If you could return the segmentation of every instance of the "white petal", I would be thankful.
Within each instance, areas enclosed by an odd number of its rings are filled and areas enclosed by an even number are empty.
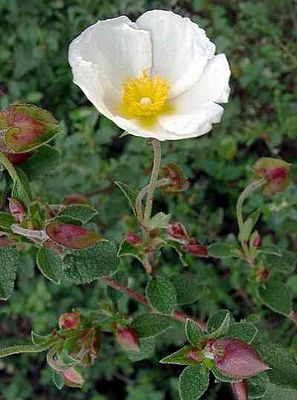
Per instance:
[[[83,60],[92,63],[96,65],[101,75],[106,76],[113,85],[119,89],[121,88],[123,81],[130,77],[140,76],[144,70],[150,71],[152,59],[150,35],[148,32],[141,30],[125,16],[116,18],[103,21],[99,21],[82,32],[69,46],[69,61],[75,76],[77,69],[80,65],[79,61]]]
[[[215,50],[215,46],[206,36],[205,31],[192,22],[188,19],[168,11],[154,10],[145,13],[137,19],[136,23],[141,29],[150,31],[153,48],[153,56],[152,75],[158,75],[165,79],[169,80],[172,86],[170,96],[172,98],[178,95],[191,87],[199,78],[208,60],[213,57]]]
[[[227,59],[224,54],[219,54],[209,61],[206,66],[200,79],[191,89],[184,93],[174,100],[174,104],[176,105],[178,112],[185,113],[192,113],[203,104],[210,101],[220,103],[224,103],[228,101],[230,90],[229,84],[230,70]]]
[[[175,136],[175,140],[178,139],[183,139],[201,136],[202,135],[208,132],[212,129],[212,124],[220,122],[223,112],[223,108],[217,104],[212,102],[207,102],[209,103],[204,103],[201,107],[197,109],[195,113],[189,114],[179,114],[159,117],[159,121],[163,128],[168,132]]]

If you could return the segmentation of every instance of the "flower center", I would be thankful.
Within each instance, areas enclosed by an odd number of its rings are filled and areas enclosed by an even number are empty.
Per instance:
[[[158,76],[151,78],[145,71],[139,78],[130,78],[125,81],[123,85],[123,92],[121,105],[120,107],[122,114],[127,117],[147,117],[152,116],[160,112],[164,109],[168,99],[169,89],[169,83]]]

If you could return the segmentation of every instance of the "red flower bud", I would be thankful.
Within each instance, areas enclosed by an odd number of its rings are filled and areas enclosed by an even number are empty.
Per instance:
[[[6,237],[0,237],[0,248],[7,247],[14,245],[15,243],[14,241]]]
[[[53,116],[48,112],[33,105],[27,104],[14,104],[16,105],[11,105],[4,110],[0,112],[0,124],[3,134],[0,139],[0,150],[7,153],[27,153],[48,142],[59,132],[59,125]]]
[[[76,388],[80,388],[83,386],[84,382],[84,380],[82,376],[78,370],[76,368],[72,367],[63,371],[62,374],[64,380],[64,384],[69,387]]]
[[[14,218],[16,222],[22,222],[24,219],[26,215],[24,207],[17,199],[11,198],[9,200],[9,209]]]
[[[187,190],[189,186],[189,183],[180,169],[177,165],[173,163],[170,163],[168,164],[162,168],[162,173],[163,177],[168,179],[170,180],[170,184],[169,185],[164,187],[165,192],[178,192]]]
[[[129,351],[139,352],[140,350],[140,342],[135,330],[132,328],[118,328],[116,332],[116,339],[119,344],[124,350]]]
[[[79,327],[81,322],[80,317],[80,313],[76,311],[73,311],[68,313],[64,313],[59,317],[58,324],[60,329],[65,329],[69,330],[76,329]]]
[[[192,239],[188,240],[190,241],[182,247],[183,251],[189,253],[198,257],[208,257],[208,248],[196,242],[196,240],[192,238]]]
[[[251,244],[252,246],[257,248],[262,246],[262,238],[258,232],[259,231],[256,231],[252,234],[251,239]]]
[[[257,178],[265,178],[266,182],[263,188],[263,194],[267,196],[271,196],[286,189],[289,183],[290,177],[290,169],[291,165],[282,160],[273,158],[263,157],[254,164],[253,169]]]
[[[214,362],[216,366],[223,375],[233,378],[246,379],[254,376],[269,369],[269,366],[262,361],[256,351],[251,346],[240,340],[235,338],[220,338],[211,342],[211,351],[214,356]]]
[[[256,281],[259,283],[263,283],[264,282],[268,279],[269,275],[269,271],[268,268],[262,265],[263,266],[261,266],[255,270]]]
[[[246,380],[242,380],[244,381],[231,383],[232,390],[235,398],[235,400],[248,400],[248,383]]]
[[[126,234],[125,241],[128,243],[132,246],[136,246],[140,244],[141,242],[141,240],[139,236],[132,232],[129,232]]]
[[[5,155],[8,159],[12,165],[18,165],[24,162],[25,161],[29,158],[30,158],[33,153],[31,152],[15,154],[13,153],[8,153],[4,152]]]
[[[187,232],[183,224],[179,222],[175,222],[175,223],[169,225],[168,232],[169,235],[176,239],[183,240],[181,241],[189,240],[189,237]]]

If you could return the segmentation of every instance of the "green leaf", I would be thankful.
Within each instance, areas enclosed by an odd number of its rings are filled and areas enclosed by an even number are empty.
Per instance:
[[[155,352],[156,342],[156,341],[155,337],[152,337],[148,338],[140,338],[140,351],[138,352],[128,352],[127,354],[129,359],[134,362],[149,358],[153,356]]]
[[[211,369],[211,371],[213,374],[216,380],[222,382],[226,383],[239,382],[242,380],[239,377],[238,379],[230,377],[224,375],[215,367]]]
[[[10,229],[11,225],[16,222],[15,221],[13,217],[10,213],[4,212],[0,212],[0,228],[5,229]]]
[[[209,246],[208,247],[209,256],[211,256],[217,258],[225,258],[236,257],[236,254],[233,252],[239,251],[238,247],[232,244],[222,243],[214,243]]]
[[[28,179],[25,173],[20,169],[16,169],[17,173],[17,177],[14,181],[14,183],[12,191],[12,197],[15,198],[28,207],[31,200],[31,193]]]
[[[107,241],[100,242],[88,248],[81,250],[73,251],[65,256],[63,260],[63,267],[65,275],[77,284],[89,283],[103,276],[111,275],[112,273],[116,271],[118,264],[118,260],[116,254],[116,249],[115,245]]]
[[[258,332],[258,330],[254,324],[246,322],[238,322],[230,324],[228,331],[228,336],[237,338],[249,344],[253,341],[256,336]]]
[[[208,332],[210,332],[210,333],[218,329],[222,324],[225,319],[227,314],[231,315],[230,316],[230,323],[236,322],[230,311],[225,309],[221,309],[221,310],[214,312],[209,318],[207,324]]]
[[[185,346],[177,351],[165,357],[161,360],[160,359],[160,363],[166,364],[185,365],[197,365],[197,363],[202,361],[203,357],[202,353],[198,350],[189,346]]]
[[[53,382],[58,389],[61,390],[63,388],[64,384],[64,380],[61,374],[61,373],[58,372],[54,370],[52,370],[52,378]]]
[[[29,176],[31,180],[37,179],[50,173],[58,167],[60,160],[60,155],[58,151],[52,147],[48,145],[44,145],[36,151],[34,152],[32,156],[21,165],[21,169]]]
[[[187,319],[185,327],[185,330],[188,341],[195,347],[199,347],[200,349],[201,343],[202,338],[203,340],[204,335],[202,331],[196,322],[190,319]]]
[[[172,248],[177,254],[181,263],[184,267],[188,266],[188,265],[184,258],[184,253],[179,249],[181,249],[181,245],[178,243],[172,240],[168,240],[167,239],[166,244],[164,247],[168,248]]]
[[[245,221],[243,225],[242,229],[239,234],[239,240],[242,241],[248,241],[253,229],[257,222],[261,214],[261,210],[259,208],[249,215],[249,216]]]
[[[151,218],[151,219],[148,226],[149,230],[160,229],[162,229],[167,228],[171,217],[169,214],[166,214],[162,212],[159,212]]]
[[[126,197],[130,206],[133,211],[133,212],[136,216],[135,204],[137,195],[137,193],[126,184],[118,181],[115,181],[115,183]]]
[[[44,248],[40,248],[37,253],[37,265],[39,269],[45,277],[54,283],[59,284],[61,281],[63,274],[62,261],[61,257],[52,250]]]
[[[53,341],[54,338],[53,337],[50,333],[50,335],[40,335],[36,333],[33,331],[31,331],[31,339],[33,343],[34,344],[38,346],[47,344],[49,341]]]
[[[2,247],[0,250],[0,277],[1,275],[0,284],[0,300],[7,300],[13,292],[14,284],[16,277],[16,273],[19,263],[19,256],[17,250],[13,247]]]
[[[292,389],[288,389],[283,387],[272,384],[268,386],[267,390],[262,398],[262,400],[296,400],[297,398],[297,391]]]
[[[262,398],[265,394],[267,390],[270,383],[268,375],[265,372],[251,378],[248,380],[249,394],[249,398],[252,399],[257,399]]]
[[[259,253],[268,254],[277,255],[275,256],[280,256],[282,255],[282,251],[278,246],[274,245],[263,245],[258,250]]]
[[[155,314],[145,314],[138,317],[133,321],[133,326],[136,330],[139,337],[144,338],[150,337],[157,336],[163,333],[167,330],[172,326],[173,322],[172,318],[167,316]]]
[[[6,347],[0,347],[0,358],[2,358],[13,355],[17,354],[28,353],[38,353],[43,351],[49,348],[53,343],[51,342],[52,343],[47,343],[44,345],[36,346],[38,345],[18,345]]]
[[[294,271],[296,267],[296,265],[297,259],[295,254],[289,251],[283,250],[281,250],[281,254],[279,257],[278,255],[270,254],[266,255],[266,266],[273,269],[275,271],[283,273],[288,274]]]
[[[194,302],[205,294],[204,287],[199,279],[195,275],[188,273],[183,274],[177,274],[170,277],[170,279],[174,285],[176,290],[177,296],[177,304],[183,305],[190,304]]]
[[[291,311],[293,307],[292,300],[292,296],[289,290],[285,284],[276,277],[273,277],[266,281],[265,286],[258,287],[258,294],[261,301],[268,307],[272,310],[282,315],[288,316]]]
[[[179,393],[181,400],[196,400],[200,398],[206,391],[209,385],[209,372],[201,366],[190,366],[185,368],[179,378]]]
[[[140,249],[136,246],[133,246],[130,244],[124,239],[121,243],[120,242],[119,248],[117,253],[118,257],[131,257],[136,258],[142,265],[143,261],[142,256]]]
[[[69,217],[74,218],[81,221],[84,224],[88,223],[93,218],[98,215],[98,211],[93,208],[87,205],[69,205],[64,208],[60,214],[59,212],[59,216],[65,216]]]
[[[229,312],[225,314],[225,317],[222,322],[217,329],[213,330],[214,331],[209,331],[208,338],[218,338],[226,335],[228,332],[230,326],[231,320],[231,315]]]
[[[268,373],[269,378],[272,383],[297,390],[297,365],[293,357],[284,347],[270,343],[268,344],[264,343],[257,348],[257,349],[263,361],[268,364],[271,369]]]
[[[158,311],[163,314],[172,314],[176,307],[176,297],[177,297],[175,288],[172,282],[166,278],[162,277],[156,277],[150,280],[146,288],[146,296],[151,306]]]

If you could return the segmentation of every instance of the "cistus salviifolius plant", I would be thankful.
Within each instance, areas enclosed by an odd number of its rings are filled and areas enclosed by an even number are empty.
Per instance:
[[[283,346],[270,339],[269,322],[275,312],[287,321],[287,332],[292,338],[296,334],[297,316],[287,282],[296,268],[296,255],[274,243],[267,243],[257,226],[263,210],[257,208],[247,215],[244,208],[245,202],[256,194],[268,198],[286,190],[295,179],[296,166],[279,158],[260,157],[251,168],[251,178],[234,205],[237,225],[236,236],[207,242],[192,234],[186,223],[165,211],[153,209],[156,191],[161,191],[163,196],[176,196],[176,202],[185,200],[190,183],[180,166],[169,160],[162,162],[161,145],[163,141],[196,138],[209,132],[214,124],[220,122],[224,110],[220,104],[228,102],[230,70],[225,54],[215,54],[215,47],[200,27],[188,19],[168,11],[154,10],[143,14],[134,22],[124,16],[97,22],[85,30],[69,46],[69,60],[75,82],[100,112],[129,134],[146,139],[153,150],[153,161],[149,183],[137,190],[127,182],[114,182],[131,208],[133,222],[119,244],[109,240],[97,227],[100,216],[87,197],[70,192],[58,205],[47,202],[35,194],[35,174],[44,175],[59,159],[58,151],[48,143],[62,132],[61,124],[47,111],[31,104],[12,104],[0,112],[0,148],[1,178],[5,187],[4,206],[0,214],[0,299],[7,302],[13,292],[20,262],[20,254],[29,248],[35,249],[36,267],[51,283],[57,285],[67,281],[75,285],[88,284],[98,279],[106,288],[106,296],[99,301],[96,309],[78,308],[63,311],[49,334],[32,332],[30,344],[20,344],[0,347],[0,358],[15,354],[46,352],[46,360],[56,387],[84,388],[86,380],[84,372],[104,357],[104,341],[112,338],[116,352],[123,352],[136,362],[153,356],[159,336],[170,334],[169,330],[177,325],[184,327],[185,344],[169,355],[159,349],[160,368],[172,364],[185,366],[179,377],[178,392],[182,400],[197,400],[207,392],[214,393],[220,383],[228,384],[236,400],[264,398],[294,399],[297,395],[296,348]],[[186,270],[195,257],[201,259],[201,263],[213,260],[215,269],[220,262],[231,262],[242,276],[240,293],[253,311],[248,316],[243,312],[235,318],[227,308],[208,315],[186,312],[180,307],[199,302],[201,294],[208,290],[207,283]],[[176,253],[176,263],[180,263],[179,273],[173,273],[161,267],[169,249]],[[134,306],[124,308],[119,300],[122,293]],[[143,276],[142,285],[134,285],[139,274]],[[226,304],[234,302],[231,292]]]

